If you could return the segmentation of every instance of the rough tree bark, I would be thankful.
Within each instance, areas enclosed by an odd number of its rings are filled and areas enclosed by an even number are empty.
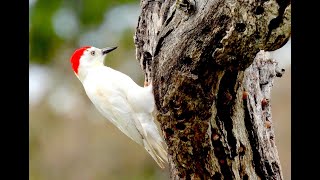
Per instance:
[[[141,14],[139,18],[135,36],[136,55],[145,73],[146,79],[153,84],[157,110],[156,115],[161,127],[168,149],[168,156],[171,179],[282,179],[281,168],[274,140],[274,133],[272,124],[270,102],[270,94],[274,77],[282,74],[274,60],[270,60],[262,50],[269,51],[278,49],[286,43],[291,34],[291,0],[152,0],[141,0]]]

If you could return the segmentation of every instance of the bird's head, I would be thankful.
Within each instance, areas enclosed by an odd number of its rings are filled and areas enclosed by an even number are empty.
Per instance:
[[[71,57],[70,60],[72,67],[73,70],[78,77],[83,73],[89,68],[99,65],[103,65],[103,62],[106,55],[110,52],[116,49],[118,47],[105,48],[101,49],[91,46],[83,46],[75,51]]]

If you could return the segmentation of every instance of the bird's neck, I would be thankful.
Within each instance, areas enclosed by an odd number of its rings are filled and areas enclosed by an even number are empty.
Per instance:
[[[92,66],[83,68],[84,67],[79,67],[78,73],[78,77],[81,82],[83,83],[83,82],[86,78],[89,72],[91,71],[95,71],[96,69],[104,66],[104,64],[100,62],[98,62],[93,65]]]

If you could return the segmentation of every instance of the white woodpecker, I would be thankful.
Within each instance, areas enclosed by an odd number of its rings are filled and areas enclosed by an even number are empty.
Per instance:
[[[127,75],[104,65],[104,60],[107,54],[117,48],[116,47],[99,49],[91,46],[86,46],[78,49],[74,52],[70,59],[73,71],[81,82],[87,95],[99,112],[121,131],[137,143],[144,147],[161,168],[165,168],[164,164],[168,162],[167,157],[167,152],[164,146],[163,140],[154,121],[153,114],[152,114],[155,108],[154,97],[151,82],[148,86],[142,87],[138,85]]]

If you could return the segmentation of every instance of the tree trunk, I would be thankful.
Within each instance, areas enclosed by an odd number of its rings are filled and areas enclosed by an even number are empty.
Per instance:
[[[291,2],[287,0],[175,0],[141,0],[141,13],[135,35],[136,55],[145,73],[146,80],[153,83],[157,111],[156,116],[160,124],[168,149],[168,156],[171,179],[282,179],[281,168],[274,140],[274,131],[272,125],[270,102],[270,94],[274,78],[281,75],[281,71],[277,69],[277,63],[269,58],[263,50],[268,51],[275,50],[283,46],[291,36]]]

